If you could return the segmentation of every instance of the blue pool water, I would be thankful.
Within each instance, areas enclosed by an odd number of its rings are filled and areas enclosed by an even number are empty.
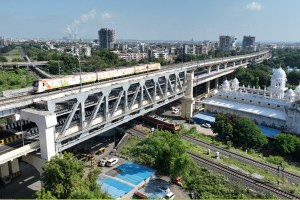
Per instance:
[[[143,181],[145,179],[146,179],[154,174],[155,171],[141,165],[130,162],[127,162],[117,167],[120,171],[120,172],[116,177],[132,184],[137,185]]]
[[[97,181],[98,184],[101,185],[102,190],[108,192],[112,198],[117,198],[122,196],[126,193],[127,193],[133,189],[134,188],[124,183],[118,181],[111,178],[105,177],[99,177]]]
[[[268,127],[261,125],[259,125],[259,128],[262,130],[263,134],[267,136],[268,137],[273,138],[277,135],[283,131],[276,129]]]

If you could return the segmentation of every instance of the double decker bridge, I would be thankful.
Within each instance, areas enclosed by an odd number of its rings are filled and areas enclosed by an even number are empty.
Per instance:
[[[25,93],[15,97],[4,97],[0,98],[0,118],[8,117],[11,123],[6,126],[6,129],[13,128],[20,131],[26,131],[22,137],[23,143],[13,147],[6,146],[5,144],[0,144],[0,179],[12,173],[16,173],[19,169],[18,158],[23,156],[24,157],[31,152],[40,149],[40,155],[43,160],[49,160],[55,155],[60,152],[109,130],[142,115],[172,102],[180,99],[182,103],[182,108],[181,113],[183,118],[188,118],[192,117],[194,100],[193,93],[193,88],[198,85],[205,84],[207,94],[212,83],[216,87],[223,81],[226,76],[232,73],[239,67],[244,67],[253,62],[259,63],[267,59],[272,58],[270,52],[266,50],[244,55],[175,64],[164,66],[159,70],[141,74],[109,80],[97,83],[62,89],[44,93],[36,94]],[[27,131],[25,127],[29,127]]]

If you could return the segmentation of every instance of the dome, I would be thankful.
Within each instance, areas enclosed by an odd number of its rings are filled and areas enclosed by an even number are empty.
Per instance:
[[[234,78],[232,82],[232,84],[237,83],[238,85],[239,82],[237,78]]]
[[[284,70],[280,67],[281,68],[275,69],[273,70],[272,79],[286,79],[286,74]]]
[[[224,87],[229,86],[231,84],[227,81],[229,80],[225,80],[222,85]]]
[[[291,89],[290,89],[286,92],[285,96],[286,94],[286,97],[291,97],[295,96],[295,94],[293,90]]]

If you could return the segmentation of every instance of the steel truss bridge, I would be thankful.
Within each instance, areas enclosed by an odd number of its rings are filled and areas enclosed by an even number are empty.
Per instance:
[[[233,72],[237,67],[244,66],[252,62],[260,62],[271,57],[271,54],[267,51],[263,51],[245,55],[177,64],[164,67],[160,70],[106,81],[38,94],[25,94],[21,96],[0,99],[0,117],[4,117],[17,114],[20,114],[21,120],[25,120],[35,123],[38,129],[36,133],[38,140],[32,143],[5,153],[0,156],[0,164],[1,164],[40,148],[42,158],[48,160],[54,155],[73,146],[144,114],[176,100],[189,98],[193,101],[191,94],[193,86],[205,83],[209,86],[210,81],[223,77]]]

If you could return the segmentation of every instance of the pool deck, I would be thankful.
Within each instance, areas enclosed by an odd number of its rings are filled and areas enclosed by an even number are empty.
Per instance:
[[[128,164],[129,162],[125,160],[119,158],[119,164],[109,168],[108,167],[104,167],[102,168],[102,172],[99,178],[102,177],[102,178],[104,177],[112,179],[119,182],[127,185],[131,187],[133,187],[134,188],[130,191],[121,196],[120,197],[120,198],[125,199],[132,199],[133,196],[135,191],[139,190],[145,187],[150,180],[151,176],[150,176],[146,178],[141,178],[142,181],[141,181],[136,185],[125,180],[122,180],[122,179],[115,176],[116,172],[112,172],[115,170],[119,167],[119,166]],[[141,166],[141,168],[145,168],[144,166],[134,163],[133,164],[137,166]],[[151,171],[150,167],[149,169],[148,167],[149,171]],[[154,173],[155,173],[154,169],[153,172]],[[138,172],[137,173],[138,175]],[[111,175],[108,175],[109,174]]]

